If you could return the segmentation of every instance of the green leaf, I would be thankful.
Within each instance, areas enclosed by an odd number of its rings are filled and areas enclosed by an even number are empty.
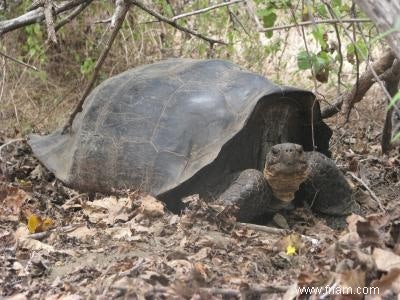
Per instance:
[[[336,8],[337,7],[343,6],[342,5],[342,1],[340,0],[332,0],[331,5],[332,3],[332,6]]]
[[[351,43],[347,45],[346,48],[346,52],[349,54],[355,54],[355,49],[354,44]]]
[[[320,3],[316,6],[316,10],[321,17],[328,18],[328,12],[325,5]]]
[[[297,54],[297,63],[298,67],[300,70],[304,70],[311,69],[313,62],[313,61],[315,58],[315,54],[311,53],[310,54],[306,51],[302,51]]]
[[[92,57],[87,57],[81,65],[80,68],[81,73],[84,75],[91,73],[92,70],[94,69],[95,63]]]
[[[275,12],[275,9],[271,8],[267,8],[260,11],[259,12],[262,17],[264,27],[267,28],[273,27],[277,18],[277,16]],[[264,34],[269,38],[271,38],[273,34],[273,31],[268,31]]]
[[[368,55],[368,48],[366,44],[365,44],[363,40],[358,40],[357,42],[353,44],[353,43],[348,44],[346,47],[347,54],[356,54],[357,52],[358,58],[361,62],[362,61],[366,59]]]
[[[313,29],[312,34],[317,42],[321,45],[322,48],[326,48],[327,47],[327,43],[326,42],[324,39],[324,35],[325,31],[323,30],[322,26],[318,25]]]

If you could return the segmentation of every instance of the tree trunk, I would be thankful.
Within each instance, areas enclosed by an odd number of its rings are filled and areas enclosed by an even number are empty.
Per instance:
[[[374,22],[381,33],[385,33],[396,28],[397,30],[387,35],[386,39],[398,59],[400,59],[400,0],[388,0],[384,1],[370,0],[355,0],[358,6],[367,14],[370,19]]]

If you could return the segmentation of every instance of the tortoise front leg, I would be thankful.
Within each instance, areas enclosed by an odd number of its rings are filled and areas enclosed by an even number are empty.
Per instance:
[[[350,214],[355,208],[355,203],[351,197],[351,189],[345,178],[341,172],[336,166],[333,161],[324,155],[318,152],[307,152],[305,153],[309,166],[309,175],[306,181],[302,185],[300,189],[302,197],[313,210],[327,215],[342,216]]]
[[[237,217],[238,221],[245,222],[249,222],[260,216],[270,213],[272,214],[288,205],[288,203],[281,201],[274,197],[272,191],[267,182],[262,172],[255,169],[248,169],[238,173],[236,179],[231,184],[219,197],[217,201],[218,203],[222,203],[226,205],[236,205],[240,208]]]

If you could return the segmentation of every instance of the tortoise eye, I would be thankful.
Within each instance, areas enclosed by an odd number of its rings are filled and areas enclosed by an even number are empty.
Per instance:
[[[272,154],[276,155],[279,154],[279,150],[278,149],[273,147],[271,150]]]
[[[303,151],[303,148],[300,146],[296,146],[296,150],[300,155]]]

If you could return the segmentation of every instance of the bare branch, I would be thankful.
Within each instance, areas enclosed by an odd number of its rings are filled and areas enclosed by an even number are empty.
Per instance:
[[[55,29],[56,32],[80,14],[93,0],[89,0],[84,3],[81,4],[77,7],[64,18],[56,24]]]
[[[344,105],[343,110],[346,112],[353,107],[355,103],[361,101],[365,94],[369,89],[376,81],[372,72],[373,69],[376,75],[380,75],[392,66],[395,56],[391,51],[386,51],[377,61],[372,64],[370,68],[361,75],[359,82],[354,85],[350,91],[346,92],[340,96],[337,100],[335,104],[329,106],[323,109],[321,114],[323,118],[328,118],[336,114]]]
[[[398,92],[398,88],[400,79],[400,59],[395,59],[393,64],[391,68],[383,73],[380,77],[385,83],[386,87],[392,98]],[[392,117],[394,109],[393,107],[390,107],[387,112],[386,115],[383,132],[382,133],[381,145],[382,153],[387,154],[392,147],[393,128],[392,125]]]
[[[342,47],[341,38],[339,32],[338,25],[339,24],[335,23],[333,24],[336,36],[337,42],[337,51],[339,55],[339,68],[337,76],[338,83],[337,84],[337,95],[340,95],[341,93],[341,77],[343,65],[343,60]],[[335,17],[334,12],[332,8],[329,4],[326,4],[328,10],[332,18],[334,18]]]
[[[40,71],[37,68],[22,61],[12,57],[0,51],[0,55],[15,62],[31,69],[35,71]]]
[[[232,1],[220,3],[215,5],[210,6],[205,8],[190,12],[181,14],[173,17],[171,20],[173,22],[179,19],[194,15],[195,15],[207,12],[218,8],[227,6],[242,2],[244,2],[244,0],[232,0]]]
[[[12,19],[0,22],[0,35],[22,27],[43,21],[45,17],[44,15],[44,11],[43,7],[39,7],[39,8]],[[54,14],[58,15],[59,14],[69,10],[77,6],[92,0],[72,0],[70,1],[66,1],[59,4],[54,10]]]
[[[128,0],[129,2],[130,3],[138,7],[149,14],[156,18],[160,21],[164,22],[179,30],[195,36],[208,42],[211,44],[220,44],[227,45],[227,43],[223,41],[210,38],[207,37],[202,34],[199,33],[188,28],[182,26],[178,24],[174,21],[165,17],[158,13],[152,10],[147,7],[142,3],[140,1],[134,0]]]
[[[350,176],[362,185],[363,185],[365,189],[369,192],[370,195],[373,199],[378,205],[380,209],[382,212],[386,212],[386,210],[382,204],[380,200],[376,195],[368,186],[362,179],[357,177],[354,173],[350,172],[347,172]]]
[[[44,5],[44,13],[47,30],[48,38],[49,42],[50,41],[55,45],[57,44],[57,40],[56,33],[54,25],[53,11],[54,7],[52,1],[53,0],[45,0]]]
[[[262,28],[264,29],[259,30],[259,32],[265,32],[279,30],[288,29],[293,28],[299,26],[306,26],[318,24],[327,24],[348,23],[360,23],[371,22],[371,20],[367,19],[363,19],[359,18],[361,19],[345,19],[341,20],[341,21],[336,19],[318,20],[301,22],[294,24],[279,26],[267,28]]]
[[[91,78],[84,90],[77,105],[64,126],[62,130],[62,134],[65,134],[70,128],[75,117],[78,113],[82,111],[82,107],[86,98],[89,94],[92,89],[97,78],[97,76],[103,64],[122,25],[124,21],[129,8],[124,1],[118,2],[119,6],[123,5],[123,11],[120,10],[120,6],[116,8],[119,10],[118,14],[118,18],[116,19],[115,26],[112,31],[108,40],[105,47],[99,57],[94,68]]]

